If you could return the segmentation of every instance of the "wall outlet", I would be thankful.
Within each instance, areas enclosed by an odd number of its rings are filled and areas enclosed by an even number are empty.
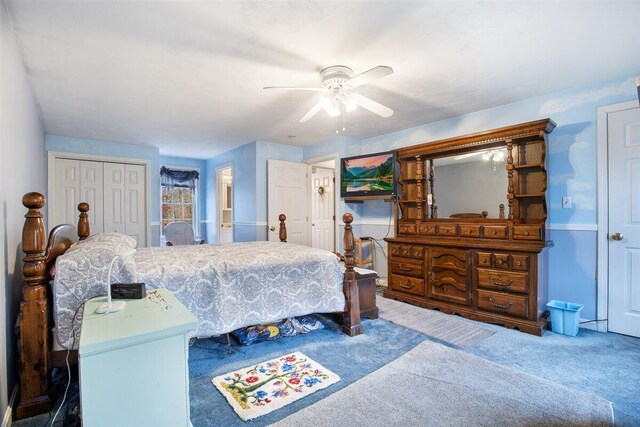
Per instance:
[[[572,208],[572,198],[568,196],[563,196],[562,199],[562,208],[564,209],[568,209]]]

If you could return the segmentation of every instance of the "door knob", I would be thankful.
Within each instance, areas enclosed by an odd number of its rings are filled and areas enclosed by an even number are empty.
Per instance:
[[[611,236],[612,239],[618,241],[622,240],[624,237],[622,233],[618,232],[614,233]]]
[[[273,226],[272,226],[269,228],[271,232],[274,232],[275,231],[275,227]]]

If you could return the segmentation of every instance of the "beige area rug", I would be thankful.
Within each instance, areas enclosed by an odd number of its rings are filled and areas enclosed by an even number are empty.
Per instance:
[[[379,316],[398,325],[420,332],[428,336],[460,348],[467,348],[494,334],[493,330],[452,315],[445,314],[438,311],[423,308],[383,297],[378,294],[376,302],[379,309]]]
[[[300,352],[296,352],[236,371],[219,376],[212,379],[213,384],[227,400],[237,414],[245,421],[267,414],[299,399],[340,381],[340,377]]]
[[[313,427],[347,425],[351,427],[406,426],[605,426],[613,425],[613,414],[610,402],[592,394],[562,386],[431,341],[426,341],[387,365],[316,403],[281,420],[274,426],[306,426]]]

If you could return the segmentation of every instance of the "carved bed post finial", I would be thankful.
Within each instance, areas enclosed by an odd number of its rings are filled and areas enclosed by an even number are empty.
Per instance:
[[[44,285],[46,274],[46,257],[45,253],[46,243],[46,233],[40,209],[45,205],[45,198],[41,193],[32,192],[24,195],[22,201],[23,205],[28,208],[22,234],[22,248],[25,255],[23,262],[23,276],[25,283],[22,292],[22,300],[20,304],[20,393],[21,399],[16,411],[16,417],[19,419],[49,411],[50,401],[48,394],[49,382],[47,353],[49,345],[49,338],[48,315],[46,289]]]
[[[342,329],[344,333],[350,336],[355,336],[363,333],[363,328],[360,321],[360,317],[359,294],[356,276],[354,269],[355,263],[354,251],[355,241],[352,231],[353,216],[349,213],[343,214],[343,221],[345,224],[344,241],[345,263],[346,271],[345,269],[343,286],[346,303]]]
[[[83,202],[79,204],[77,208],[80,212],[79,217],[77,229],[79,240],[85,240],[90,234],[90,227],[87,213],[90,207],[88,203]]]
[[[505,217],[505,208],[504,204],[499,204],[499,219],[504,219]]]
[[[280,214],[279,217],[280,224],[279,233],[279,238],[281,242],[286,242],[287,240],[287,232],[285,222],[286,218],[286,214]]]

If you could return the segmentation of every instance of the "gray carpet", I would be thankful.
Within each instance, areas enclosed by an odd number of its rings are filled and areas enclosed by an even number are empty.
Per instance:
[[[494,334],[492,329],[462,319],[458,317],[449,315],[433,310],[426,309],[383,297],[377,296],[376,302],[379,309],[379,316],[394,323],[422,333],[439,341],[461,348],[467,348]]]
[[[410,425],[433,426],[532,426],[536,425],[555,426],[608,426],[613,424],[611,403],[592,394],[568,388],[436,343],[425,341],[401,357],[360,380],[314,404],[278,422],[274,426],[308,426],[313,427],[343,425],[356,426],[403,426]]]

